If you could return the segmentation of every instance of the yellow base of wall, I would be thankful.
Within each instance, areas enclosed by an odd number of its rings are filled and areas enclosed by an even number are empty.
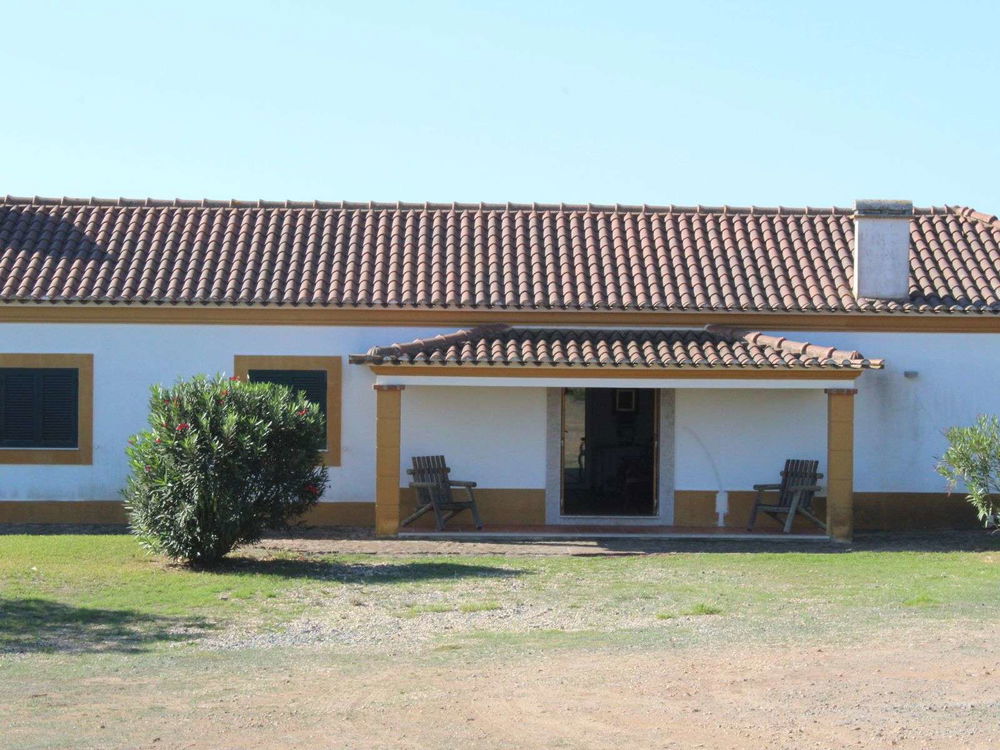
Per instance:
[[[532,526],[545,524],[545,492],[541,489],[476,488],[475,495],[478,509],[483,523],[487,525],[528,525]],[[413,513],[416,507],[416,492],[407,488],[401,488],[401,521]],[[435,529],[434,513],[425,514],[407,527],[414,529]],[[455,522],[463,525],[472,523],[471,513],[464,511],[455,518]],[[464,496],[464,490],[456,490],[456,497],[460,499]]]
[[[724,524],[728,527],[736,529],[745,529],[751,513],[756,497],[756,491],[729,491],[728,496],[728,511],[725,515]],[[758,530],[767,530],[782,531],[784,519],[780,521],[764,514],[758,514],[754,527]],[[816,524],[804,517],[798,516],[793,522],[792,531],[796,533],[816,533],[821,530]],[[826,498],[814,498],[812,513],[823,521],[826,522]],[[777,493],[768,493],[768,501],[777,502]]]
[[[0,523],[77,524],[126,524],[128,520],[123,503],[119,501],[0,501]],[[298,520],[310,525],[325,526],[353,526],[370,527],[374,525],[374,503],[350,502],[318,503]]]
[[[674,495],[674,525],[681,527],[716,527],[718,523],[718,515],[716,511],[716,493],[711,491],[687,490],[677,490]]]
[[[897,531],[978,528],[982,527],[974,509],[961,494],[931,493],[856,493],[854,497],[854,522],[856,531]]]
[[[0,523],[81,524],[126,524],[128,521],[122,501],[0,501]]]
[[[960,494],[928,493],[856,493],[854,501],[854,522],[856,531],[897,531],[977,528],[981,526],[973,509]],[[126,524],[127,518],[121,501],[0,501],[0,523],[79,524]],[[491,525],[542,525],[546,522],[544,490],[483,488],[475,492],[484,523]],[[310,525],[374,527],[375,507],[374,502],[321,502],[298,520]],[[713,527],[717,525],[715,491],[682,490],[675,493],[675,525],[682,527]],[[725,516],[725,527],[737,530],[745,528],[755,495],[753,491],[729,491],[729,511]],[[401,489],[401,518],[408,516],[416,505],[412,490]],[[780,524],[771,518],[760,514],[755,529],[780,529]],[[814,532],[817,528],[805,518],[797,518],[793,527],[795,531]],[[434,528],[433,514],[427,514],[410,526],[419,529]],[[821,519],[825,518],[825,498],[817,498],[814,503],[815,512]],[[471,515],[464,514],[455,520],[463,524],[471,523]]]

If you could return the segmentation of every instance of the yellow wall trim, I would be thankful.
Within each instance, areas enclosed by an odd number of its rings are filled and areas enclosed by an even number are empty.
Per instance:
[[[100,323],[244,325],[465,326],[491,322],[531,325],[577,325],[666,326],[701,327],[708,324],[795,331],[909,332],[932,333],[944,332],[983,333],[1000,333],[1000,315],[971,313],[881,314],[786,312],[550,310],[453,309],[407,308],[328,308],[314,307],[179,305],[80,303],[7,303],[0,306],[0,322],[23,323]]]
[[[735,530],[745,530],[757,493],[752,490],[735,490],[728,492],[728,509],[724,517],[724,525]],[[755,530],[780,533],[783,529],[783,523],[765,514],[759,514],[754,525]],[[823,533],[822,528],[803,516],[796,516],[792,528],[792,533]],[[826,515],[827,502],[825,497],[815,497],[812,502],[813,513],[822,520]],[[766,493],[765,498],[770,502],[777,502],[777,493]]]
[[[854,522],[856,531],[908,531],[982,528],[974,510],[960,494],[932,493],[855,493]],[[122,501],[0,501],[0,523],[81,524],[126,524],[127,518]],[[477,499],[486,524],[544,525],[544,490],[524,489],[483,488],[477,490]],[[345,526],[371,528],[375,525],[375,502],[321,502],[298,520],[308,525],[325,526]],[[715,490],[678,490],[675,495],[675,525],[694,527],[716,526]],[[755,493],[751,490],[732,490],[728,492],[729,510],[725,517],[725,527],[737,530],[745,528]],[[792,531],[814,533],[819,529],[806,519],[797,518]],[[757,526],[761,530],[779,530],[779,524],[766,516],[759,516]],[[401,489],[403,511],[409,513],[415,501],[411,490]],[[434,521],[427,515],[409,528],[431,528]],[[825,497],[814,499],[814,508],[821,517],[825,507]],[[457,524],[467,524],[469,517],[464,514],[455,518]]]
[[[74,368],[78,370],[78,447],[74,449],[48,449],[0,448],[0,464],[71,465],[92,465],[93,439],[93,354],[0,354],[0,367],[31,368]]]
[[[477,488],[474,490],[479,512],[484,525],[524,525],[539,526],[545,524],[545,489],[536,489]],[[406,518],[416,510],[416,491],[408,488],[401,488],[401,517]],[[434,515],[431,511],[409,525],[407,529],[435,529]],[[448,524],[468,526],[473,523],[471,513],[461,512]]]
[[[128,518],[122,501],[0,501],[0,523],[19,524],[33,523],[44,524],[127,524]],[[344,526],[372,528],[374,524],[375,507],[373,502],[321,502],[292,522],[318,526]]]
[[[375,529],[378,536],[393,536],[397,534],[401,518],[401,499],[399,483],[401,468],[401,406],[402,386],[379,386],[374,387],[376,394],[376,490]]]
[[[326,449],[323,453],[323,459],[327,466],[337,467],[341,465],[342,385],[342,358],[338,356],[247,355],[236,355],[234,359],[234,375],[247,380],[249,370],[260,369],[285,370],[325,370],[327,374]]]
[[[123,502],[119,501],[0,501],[0,523],[79,524],[126,524],[128,521]]]
[[[674,495],[674,525],[681,527],[696,527],[705,528],[718,526],[718,515],[716,511],[716,492],[712,491],[684,490],[675,490]]]

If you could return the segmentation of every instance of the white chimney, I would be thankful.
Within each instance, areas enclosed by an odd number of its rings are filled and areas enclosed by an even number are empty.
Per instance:
[[[891,300],[906,300],[909,296],[909,269],[910,227],[913,210],[912,202],[897,200],[856,200],[855,205],[854,230],[854,262],[853,293],[857,297]]]

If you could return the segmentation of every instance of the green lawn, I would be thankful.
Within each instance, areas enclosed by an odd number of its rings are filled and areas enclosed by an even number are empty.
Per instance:
[[[943,704],[985,716],[999,708],[978,685],[992,673],[988,645],[1000,612],[1000,537],[977,537],[971,551],[850,550],[826,545],[816,551],[717,552],[705,551],[615,557],[310,555],[243,550],[216,572],[195,572],[147,554],[127,535],[0,536],[0,744],[11,748],[86,747],[329,747],[333,735],[346,747],[662,746],[660,726],[684,726],[692,743],[711,747],[745,735],[748,747],[771,746],[771,722],[783,722],[794,746],[842,746],[841,724],[863,727],[871,748],[884,746],[881,729],[907,719],[917,748],[929,732],[938,732],[945,746],[967,746],[965,713],[944,729],[937,714],[917,708],[945,700],[940,685],[955,693]],[[806,725],[812,744],[802,744],[796,712],[761,713],[755,706],[771,706],[776,691],[821,718]],[[593,726],[599,715],[603,734],[581,736],[578,726]],[[932,676],[910,681],[911,665]]]
[[[217,571],[198,573],[144,553],[130,536],[11,536],[0,536],[0,648],[10,651],[104,648],[147,649],[178,641],[192,644],[228,628],[270,633],[307,614],[312,619],[348,618],[346,627],[365,627],[376,615],[387,621],[453,617],[452,627],[436,636],[430,623],[431,640],[453,640],[464,637],[511,642],[544,632],[585,633],[610,641],[642,637],[665,627],[680,638],[688,630],[700,637],[710,637],[696,620],[711,617],[720,637],[729,629],[767,624],[760,637],[849,635],[885,623],[941,618],[990,619],[1000,614],[1000,551],[956,552],[685,553],[614,557],[427,557],[239,555]],[[530,618],[542,611],[535,627]]]

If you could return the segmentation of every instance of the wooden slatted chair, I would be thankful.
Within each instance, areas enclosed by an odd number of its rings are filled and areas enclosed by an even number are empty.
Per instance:
[[[789,459],[785,462],[780,484],[758,484],[753,487],[757,494],[754,506],[747,525],[747,531],[752,530],[759,512],[765,513],[781,522],[784,515],[783,532],[790,533],[796,513],[802,514],[825,530],[827,525],[812,512],[812,501],[819,488],[818,481],[824,474],[818,473],[818,460]],[[764,502],[764,494],[770,491],[778,491],[778,499],[774,504]]]
[[[454,480],[450,478],[450,469],[446,464],[444,456],[416,456],[412,458],[413,468],[406,470],[413,479],[408,486],[417,491],[417,510],[401,523],[404,527],[426,513],[434,511],[437,530],[444,530],[446,522],[463,510],[469,510],[472,514],[476,529],[483,529],[473,491],[476,486],[476,482]],[[466,491],[468,499],[456,500],[453,495],[452,488],[460,488]]]

